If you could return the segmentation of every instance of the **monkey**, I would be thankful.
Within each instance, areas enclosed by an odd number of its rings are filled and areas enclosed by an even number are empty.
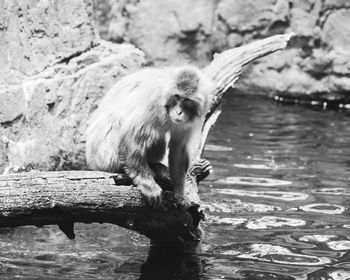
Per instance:
[[[86,135],[86,158],[88,166],[92,169],[113,172],[123,172],[132,179],[134,185],[140,188],[141,192],[151,206],[160,206],[162,189],[155,181],[156,173],[152,166],[162,163],[168,166],[174,197],[183,202],[185,178],[188,168],[193,160],[193,154],[197,148],[205,118],[210,108],[212,92],[214,88],[212,80],[205,76],[198,68],[190,66],[167,68],[146,68],[121,78],[105,95],[89,120]]]

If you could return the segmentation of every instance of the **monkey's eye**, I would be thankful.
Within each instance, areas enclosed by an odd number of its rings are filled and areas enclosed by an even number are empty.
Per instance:
[[[194,108],[195,106],[195,104],[193,100],[186,98],[183,100],[183,105],[188,108]]]
[[[173,97],[176,101],[180,100],[180,96],[177,94],[176,93]]]
[[[198,104],[194,101],[190,99],[186,98],[185,98],[182,103],[183,107],[187,113],[188,114],[191,116],[199,115],[198,114]]]

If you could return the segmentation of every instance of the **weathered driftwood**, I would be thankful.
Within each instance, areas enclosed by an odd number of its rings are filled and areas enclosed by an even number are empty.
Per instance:
[[[219,104],[223,93],[236,82],[240,75],[243,66],[256,59],[281,49],[285,48],[293,34],[286,34],[271,37],[215,55],[214,60],[203,71],[216,82],[216,89],[213,93],[214,101],[210,112],[207,116],[203,129],[201,140],[196,153],[197,163],[192,166],[187,177],[186,188],[186,196],[194,205],[186,209],[174,201],[169,192],[165,192],[164,209],[160,210],[155,210],[148,208],[138,189],[132,186],[130,180],[119,174],[90,171],[37,172],[6,175],[0,176],[0,227],[14,227],[24,225],[36,225],[57,224],[70,238],[74,237],[73,222],[97,222],[101,223],[106,222],[115,224],[138,231],[156,241],[199,240],[201,236],[197,226],[204,215],[198,210],[199,198],[197,192],[197,182],[209,173],[209,166],[206,161],[199,160],[203,150],[209,130],[216,120],[220,113]]]

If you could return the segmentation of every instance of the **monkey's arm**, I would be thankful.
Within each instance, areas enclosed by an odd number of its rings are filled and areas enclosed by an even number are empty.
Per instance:
[[[171,137],[169,143],[169,169],[170,177],[172,181],[174,194],[176,196],[183,196],[184,192],[184,187],[186,174],[189,164],[189,160],[190,160],[185,140],[183,135],[177,135]]]

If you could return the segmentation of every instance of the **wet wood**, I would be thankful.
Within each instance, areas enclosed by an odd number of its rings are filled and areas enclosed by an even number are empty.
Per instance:
[[[270,37],[238,48],[232,49],[216,55],[210,65],[203,69],[204,73],[213,79],[217,86],[214,94],[214,101],[203,128],[201,140],[197,149],[196,157],[198,161],[190,168],[186,182],[186,195],[188,200],[192,202],[192,206],[186,207],[180,205],[174,200],[169,192],[164,193],[164,208],[155,210],[150,209],[146,204],[137,188],[132,186],[130,180],[121,175],[94,171],[77,171],[37,172],[13,174],[0,176],[0,227],[13,227],[25,225],[33,225],[42,226],[48,224],[58,224],[61,230],[65,232],[68,237],[74,238],[73,223],[78,222],[92,223],[92,222],[116,224],[140,232],[155,241],[198,241],[202,237],[198,225],[203,216],[199,208],[200,201],[198,196],[197,187],[199,181],[209,174],[210,167],[206,161],[200,160],[208,133],[221,112],[219,106],[223,93],[237,81],[244,66],[255,59],[285,48],[293,34],[287,34]]]

